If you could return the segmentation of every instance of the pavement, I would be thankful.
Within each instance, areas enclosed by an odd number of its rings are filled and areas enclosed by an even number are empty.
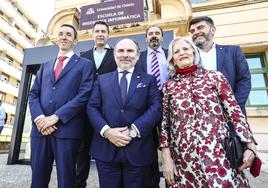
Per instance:
[[[29,165],[6,165],[8,155],[6,154],[0,154],[0,188],[28,188],[30,187],[31,179],[31,169]],[[268,153],[258,153],[259,157],[261,158],[263,162],[261,174],[258,178],[254,178],[250,175],[248,171],[247,170],[246,174],[249,179],[251,186],[251,188],[268,188]],[[88,180],[87,179],[87,184],[88,184],[87,188],[98,188],[98,179],[96,167],[94,162],[91,163],[91,168]],[[49,188],[57,188],[56,177],[56,171],[54,166],[53,170],[50,183]],[[165,188],[164,183],[164,179],[162,178],[161,177],[160,188]]]

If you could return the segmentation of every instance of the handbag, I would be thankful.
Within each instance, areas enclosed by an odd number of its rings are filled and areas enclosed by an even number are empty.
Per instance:
[[[230,163],[231,168],[236,169],[242,165],[243,163],[243,156],[245,149],[245,148],[240,139],[237,135],[231,135],[227,137],[225,137],[224,141],[223,146],[226,152],[226,156]]]

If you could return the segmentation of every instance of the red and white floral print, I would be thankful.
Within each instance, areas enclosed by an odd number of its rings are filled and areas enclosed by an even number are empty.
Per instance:
[[[252,135],[249,126],[236,101],[229,85],[227,81],[220,72],[213,71],[209,71],[199,68],[196,71],[185,74],[179,74],[174,78],[165,82],[163,90],[163,119],[161,129],[161,147],[169,147],[178,172],[178,179],[173,187],[222,187],[226,188],[237,187],[249,187],[248,181],[243,172],[239,172],[231,168],[229,162],[226,158],[222,143],[222,139],[229,134],[227,120],[232,122],[237,133],[243,142],[251,142]]]

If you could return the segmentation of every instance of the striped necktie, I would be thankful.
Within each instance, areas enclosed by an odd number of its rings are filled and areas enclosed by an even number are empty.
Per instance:
[[[155,55],[159,52],[157,51],[153,51],[152,53],[151,51],[152,56],[151,69],[151,74],[156,78],[157,82],[157,83],[158,88],[160,88],[161,84],[160,81],[160,72],[159,63],[157,57],[157,55]]]

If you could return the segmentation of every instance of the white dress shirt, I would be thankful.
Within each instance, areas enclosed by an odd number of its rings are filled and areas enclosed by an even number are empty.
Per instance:
[[[203,51],[202,49],[198,48],[203,67],[204,68],[207,70],[217,70],[217,61],[216,50],[216,46],[214,42],[211,48],[208,52]]]

